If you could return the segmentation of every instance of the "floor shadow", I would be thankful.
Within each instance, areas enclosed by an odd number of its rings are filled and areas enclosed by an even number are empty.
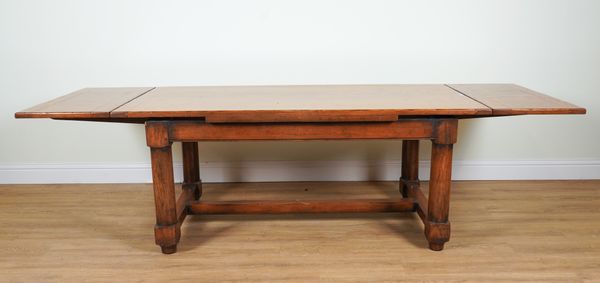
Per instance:
[[[399,236],[404,238],[410,243],[416,247],[423,248],[428,248],[428,243],[425,237],[424,232],[424,227],[419,218],[415,213],[405,213],[398,215],[398,217],[392,221],[385,219],[379,222],[381,226],[385,227]]]
[[[423,235],[423,229],[419,219],[414,213],[335,213],[331,214],[275,214],[253,215],[191,215],[187,217],[182,226],[182,234],[179,246],[179,251],[190,251],[201,247],[211,240],[237,228],[237,222],[270,221],[278,221],[287,220],[291,221],[318,220],[324,221],[350,219],[360,219],[381,225],[417,247],[426,247],[427,243]],[[119,211],[111,211],[108,215],[99,207],[96,215],[93,208],[86,209],[95,216],[91,216],[62,210],[60,214],[66,219],[70,219],[68,224],[95,234],[100,234],[109,239],[117,240],[132,248],[143,251],[156,251],[157,247],[154,243],[153,229],[154,225],[154,207],[151,199],[140,201],[134,205],[127,200],[119,200]],[[234,183],[220,184],[218,189],[210,190],[210,200],[217,200],[224,196],[232,194],[227,190],[241,185]],[[393,198],[397,198],[396,192],[392,192],[389,187],[390,183],[373,183],[373,189],[380,189],[385,194]],[[206,224],[212,221],[229,222],[216,228]],[[124,222],[118,221],[120,215],[132,221]],[[79,205],[77,203],[65,205]]]
[[[206,216],[196,215],[188,216],[187,221],[192,222],[182,226],[182,236],[180,244],[180,251],[184,251],[195,250],[212,239],[217,237],[221,234],[236,228],[235,222],[249,222],[258,221],[262,222],[275,221],[294,221],[317,220],[325,221],[351,219],[355,219],[368,220],[379,224],[400,237],[404,238],[415,247],[423,248],[427,248],[428,244],[423,233],[423,226],[419,218],[413,213],[333,213],[331,214],[287,214],[239,215],[216,215]],[[232,222],[229,226],[214,229],[208,233],[204,232],[200,234],[198,230],[206,229],[206,225],[200,223],[206,223],[211,221]]]
[[[195,250],[202,247],[203,245],[222,234],[235,228],[237,226],[233,223],[225,227],[213,228],[207,228],[206,222],[210,221],[210,218],[196,215],[191,215],[186,218],[181,229],[181,237],[178,246],[178,250],[181,252]],[[186,222],[188,222],[186,226]],[[202,231],[202,233],[198,232]]]
[[[67,217],[71,223],[71,227],[75,227],[87,230],[96,235],[100,233],[107,238],[120,241],[124,243],[128,246],[138,250],[149,251],[155,251],[156,247],[154,244],[154,236],[153,232],[154,226],[154,209],[145,206],[141,206],[133,211],[131,209],[131,205],[124,206],[123,218],[133,219],[140,215],[147,215],[148,217],[141,218],[137,217],[140,221],[134,221],[122,222],[118,221],[118,217],[90,217],[89,214],[71,214]],[[87,210],[93,214],[93,210]],[[103,210],[98,211],[103,213]]]

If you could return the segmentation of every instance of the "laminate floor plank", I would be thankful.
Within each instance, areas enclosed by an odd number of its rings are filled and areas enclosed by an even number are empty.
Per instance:
[[[487,281],[592,282],[600,277],[600,181],[464,181],[453,183],[451,207],[452,237],[442,252],[429,251],[417,214],[401,213],[377,214],[257,215],[190,216],[184,222],[178,253],[163,256],[153,238],[154,212],[151,184],[38,185],[0,185],[0,282],[315,282],[448,281],[483,282]],[[287,183],[205,184],[203,197],[209,200],[270,199],[399,198],[396,182],[296,182]]]

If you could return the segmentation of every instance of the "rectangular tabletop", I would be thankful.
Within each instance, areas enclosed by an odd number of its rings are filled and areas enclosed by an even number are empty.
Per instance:
[[[96,88],[84,89],[15,114],[17,118],[44,118],[77,119],[105,118],[120,121],[131,119],[143,120],[177,118],[203,119],[209,122],[318,122],[341,121],[395,121],[401,116],[433,116],[468,117],[529,114],[585,114],[585,109],[516,85],[505,84],[452,85],[432,84],[428,85],[312,85],[290,86],[214,86],[192,87],[124,88]]]

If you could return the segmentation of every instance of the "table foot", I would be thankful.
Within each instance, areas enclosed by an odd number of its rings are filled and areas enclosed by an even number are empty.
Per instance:
[[[171,254],[176,253],[177,249],[177,245],[173,245],[169,246],[161,246],[162,253],[165,254]]]
[[[435,251],[439,251],[443,250],[444,246],[444,245],[442,242],[441,244],[439,243],[429,242],[429,249]]]
[[[436,251],[441,251],[445,243],[449,241],[450,237],[450,222],[443,223],[439,223],[429,222],[425,228],[425,235],[427,240],[429,244],[430,249]]]

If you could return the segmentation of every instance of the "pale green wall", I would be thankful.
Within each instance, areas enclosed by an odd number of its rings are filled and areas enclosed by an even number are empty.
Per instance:
[[[456,160],[600,160],[600,1],[530,1],[526,0],[470,1],[223,1],[20,1],[1,0],[0,5],[0,163],[99,162],[148,162],[142,126],[41,120],[14,120],[14,112],[83,87],[94,86],[224,85],[250,84],[427,83],[510,82],[523,85],[588,108],[588,116],[541,116],[488,119],[462,122]],[[201,145],[202,160],[360,160],[399,159],[399,143],[395,141],[370,141],[366,142],[254,143],[207,143]]]

